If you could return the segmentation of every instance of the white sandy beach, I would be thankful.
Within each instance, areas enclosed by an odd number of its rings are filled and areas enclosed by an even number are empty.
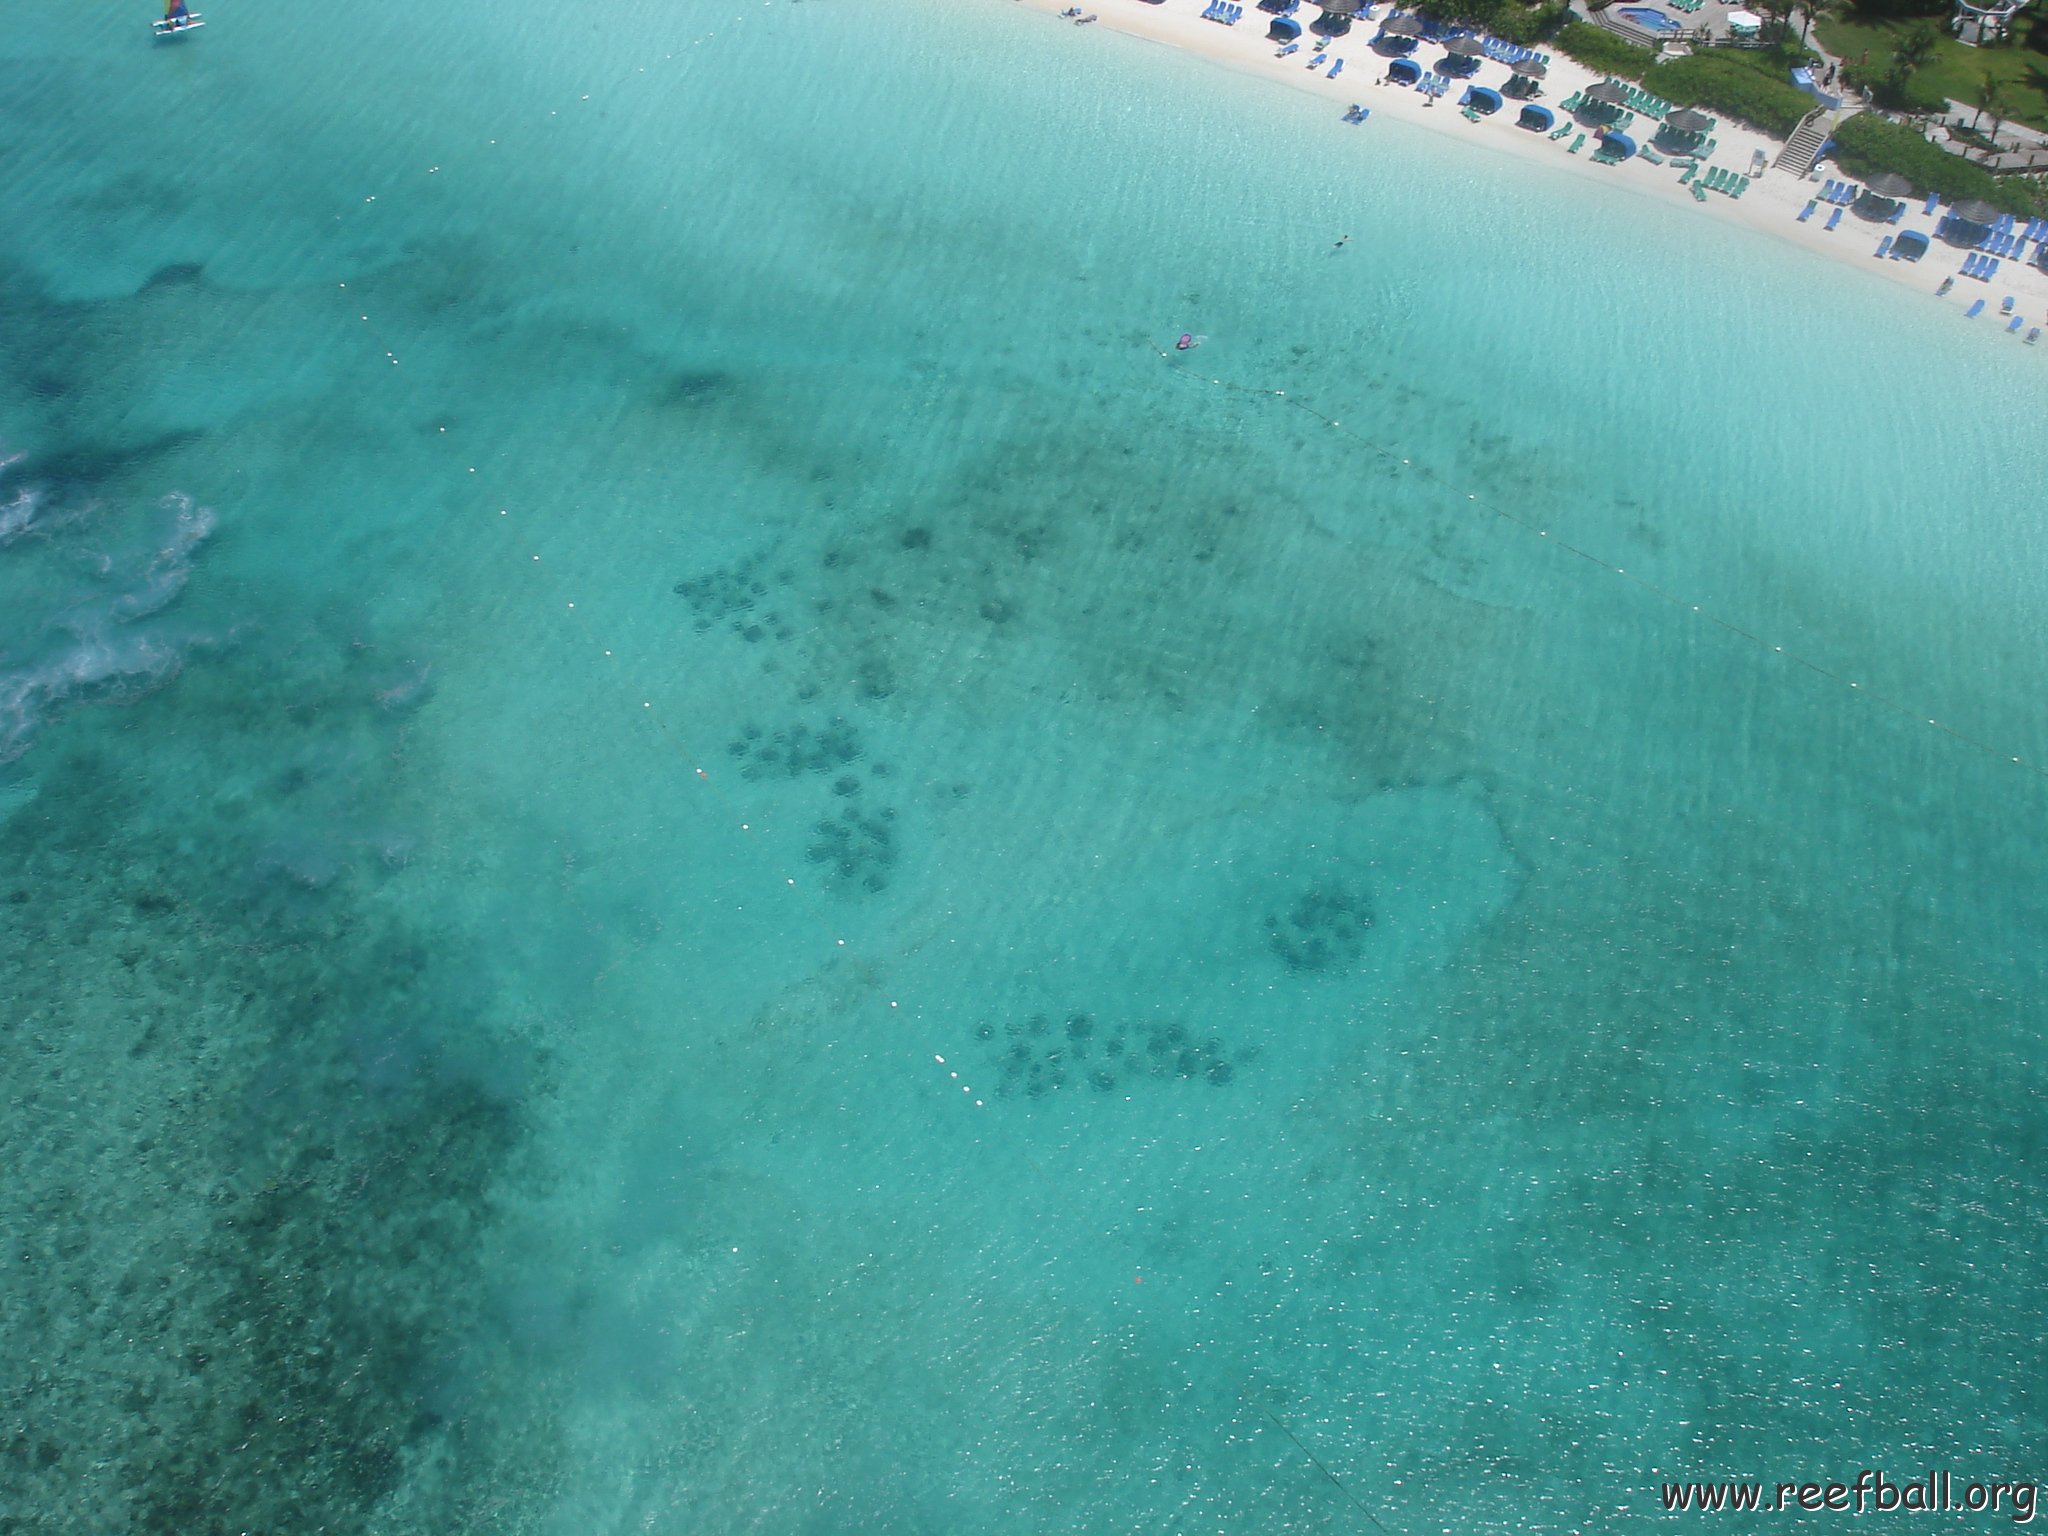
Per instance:
[[[1811,182],[1768,168],[1739,200],[1711,191],[1703,203],[1694,198],[1673,164],[1658,166],[1636,157],[1614,166],[1593,163],[1591,143],[1578,155],[1568,154],[1569,137],[1559,141],[1515,126],[1520,103],[1511,99],[1498,114],[1473,124],[1457,108],[1457,90],[1431,104],[1414,89],[1382,83],[1388,61],[1370,47],[1379,24],[1362,20],[1330,49],[1330,59],[1344,58],[1345,71],[1336,79],[1305,67],[1310,37],[1299,53],[1283,60],[1265,34],[1271,18],[1246,2],[1243,20],[1231,28],[1202,19],[1203,0],[1101,0],[1082,9],[1098,16],[1097,26],[1196,53],[1233,69],[1318,94],[1328,101],[1335,116],[1357,101],[1374,114],[1359,130],[1359,153],[1372,153],[1372,122],[1389,117],[1448,134],[1480,136],[1499,151],[1605,179],[1641,196],[1665,199],[1701,216],[1735,221],[1765,234],[1852,263],[1893,282],[1933,296],[1943,279],[1958,273],[1964,253],[1937,241],[1919,263],[1874,259],[1882,237],[1912,228],[1931,235],[1940,215],[1923,216],[1916,201],[1898,225],[1875,225],[1847,212],[1834,232],[1824,229],[1830,205],[1823,203],[1803,225],[1796,216],[1836,169],[1826,161]],[[2006,322],[1996,314],[2003,297],[2013,295],[2027,327],[2048,324],[2048,273],[2007,259],[1989,284],[1960,277],[1942,302],[1963,309],[1976,297],[1989,300],[1976,324],[2002,330]],[[1782,143],[1722,116],[1713,164],[1745,173],[1756,149],[1772,161]],[[1603,77],[1563,55],[1553,52],[1540,103],[1551,107]],[[1507,67],[1488,59],[1471,82],[1499,88],[1510,77]],[[1069,0],[1019,0],[1057,20]],[[1426,44],[1413,55],[1427,69],[1441,56],[1442,49]]]

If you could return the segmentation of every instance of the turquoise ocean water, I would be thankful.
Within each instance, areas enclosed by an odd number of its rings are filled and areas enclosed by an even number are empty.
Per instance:
[[[219,0],[202,35],[152,50],[142,8],[17,7],[0,65],[0,1073],[0,1531],[521,1532],[1581,1531],[1650,1525],[1663,1479],[2044,1472],[2044,787],[2043,594],[2043,358],[1918,293],[1603,186],[1434,137],[992,2],[350,6],[344,22]],[[1153,350],[1185,329],[1208,339],[1179,369]]]

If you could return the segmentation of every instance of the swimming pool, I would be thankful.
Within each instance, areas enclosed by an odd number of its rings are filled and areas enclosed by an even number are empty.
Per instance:
[[[1665,12],[1651,7],[1625,7],[1618,13],[1642,28],[1656,32],[1677,33],[1683,30],[1683,24]]]

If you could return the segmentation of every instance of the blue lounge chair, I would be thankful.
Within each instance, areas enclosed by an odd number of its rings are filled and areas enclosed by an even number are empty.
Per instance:
[[[2008,334],[2016,334],[2024,324],[2024,317],[2018,316],[2013,316],[2006,328]]]
[[[1887,235],[1880,242],[1875,252],[1875,258],[1884,259],[1889,253],[1892,246],[1894,237]]]
[[[2001,262],[1993,256],[1985,259],[1979,273],[1980,280],[1987,282],[1997,273]]]
[[[2008,294],[2003,300],[2001,306],[2001,314],[2011,315],[2015,307],[2015,298]]]
[[[1300,46],[1299,42],[1290,42],[1279,50],[1276,57],[1285,58],[1299,51]]]
[[[2038,343],[2041,333],[2041,327],[2037,326],[2031,329],[2025,338],[2026,344],[2033,345]]]
[[[1927,197],[1923,212],[1927,216],[1933,216],[1939,204],[1939,194],[1935,192],[1930,192]]]
[[[1344,62],[1340,57],[1333,64],[1327,73],[1327,78],[1335,78],[1342,70],[1344,66]]]
[[[1811,199],[1797,216],[1797,221],[1803,223],[1809,220],[1817,207],[1818,199]]]
[[[1973,301],[1966,312],[1966,318],[1975,318],[1980,314],[1985,306],[1985,300],[1980,298]]]
[[[1839,224],[1842,213],[1841,207],[1837,206],[1831,212],[1829,219],[1824,227],[1826,231],[1833,231]]]

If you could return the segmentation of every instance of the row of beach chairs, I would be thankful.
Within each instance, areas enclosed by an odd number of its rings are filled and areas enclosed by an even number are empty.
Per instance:
[[[2030,220],[2026,230],[2015,232],[2016,218],[2008,214],[2001,217],[1978,242],[1978,249],[1996,257],[2025,259],[2025,246],[2028,239],[2041,237],[2032,233],[2042,221]]]
[[[1547,66],[1553,58],[1549,54],[1488,35],[1482,38],[1482,49],[1487,58],[1511,67],[1520,63],[1533,61]],[[1468,34],[1472,29],[1467,24],[1446,22],[1424,17],[1424,30],[1419,41],[1423,44],[1442,44],[1454,37]],[[1372,19],[1373,11],[1369,5],[1358,12],[1361,19]]]
[[[1234,25],[1241,19],[1243,11],[1242,5],[1228,2],[1230,0],[1212,0],[1202,14],[1204,19],[1221,23],[1225,25]]]
[[[1975,251],[1965,256],[1959,275],[1987,282],[1996,274],[2001,264],[1998,259]]]
[[[1531,61],[1548,66],[1551,56],[1524,46],[1506,42],[1488,35],[1482,40],[1487,57],[1508,66]]]
[[[1609,109],[1617,111],[1618,115],[1603,125],[1612,131],[1627,132],[1633,127],[1636,114],[1625,109]],[[1588,105],[1577,92],[1561,103],[1559,110],[1566,114],[1575,114]]]
[[[1854,202],[1861,192],[1861,188],[1853,183],[1828,179],[1824,184],[1818,199],[1832,204],[1847,205]]]
[[[1672,104],[1643,90],[1629,81],[1615,80],[1610,83],[1622,86],[1628,94],[1628,105],[1636,112],[1660,121],[1673,110]]]

